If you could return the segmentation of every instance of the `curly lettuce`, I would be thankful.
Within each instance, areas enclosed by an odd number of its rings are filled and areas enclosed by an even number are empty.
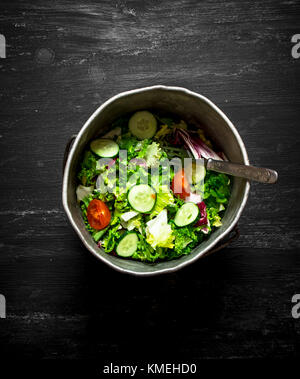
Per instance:
[[[174,205],[174,197],[173,195],[166,185],[164,186],[160,186],[159,190],[156,195],[156,202],[154,208],[151,213],[150,215],[150,219],[151,219],[161,213],[161,211],[167,207],[167,206],[171,206]]]
[[[207,216],[210,226],[216,227],[220,227],[222,224],[220,213],[225,210],[225,207],[228,203],[230,195],[230,180],[228,176],[224,174],[218,174],[209,170],[206,175],[204,187],[204,193],[203,198],[206,205]]]
[[[78,178],[84,186],[88,187],[94,185],[97,176],[100,172],[98,168],[97,167],[97,159],[94,154],[90,151],[86,151],[84,155],[84,158],[81,164],[81,168],[78,174]]]

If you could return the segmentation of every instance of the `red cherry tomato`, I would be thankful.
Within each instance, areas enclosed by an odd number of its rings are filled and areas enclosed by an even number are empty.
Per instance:
[[[98,230],[105,229],[103,228],[107,227],[111,219],[111,215],[109,210],[106,204],[102,201],[97,199],[93,199],[89,204],[87,210],[87,215],[88,221],[91,227]]]
[[[186,176],[184,172],[184,170],[179,170],[175,175],[172,182],[172,188],[173,192],[181,198],[184,199],[190,195],[190,186]]]

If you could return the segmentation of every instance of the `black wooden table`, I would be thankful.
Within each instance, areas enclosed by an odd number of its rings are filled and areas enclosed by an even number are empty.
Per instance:
[[[299,1],[130,1],[15,1],[1,0],[0,33],[6,37],[6,58],[0,59],[1,228],[0,293],[6,297],[6,319],[0,319],[0,358],[97,358],[104,354],[149,358],[154,352],[162,358],[166,355],[187,357],[191,359],[212,358],[300,357],[300,320],[291,317],[292,296],[300,292],[300,260],[299,253],[300,231],[300,170],[299,166],[300,118],[300,59],[293,59],[291,37],[300,33],[300,5]],[[61,203],[61,167],[64,148],[69,136],[79,131],[85,121],[103,101],[122,91],[155,84],[182,86],[207,96],[225,112],[236,126],[246,145],[251,163],[276,169],[279,173],[279,183],[273,186],[253,184],[247,206],[240,220],[241,238],[229,247],[174,274],[144,279],[120,274],[100,263],[85,250],[66,219]]]

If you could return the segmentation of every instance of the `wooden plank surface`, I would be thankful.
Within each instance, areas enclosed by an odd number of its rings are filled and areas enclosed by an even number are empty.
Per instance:
[[[299,147],[300,137],[300,61],[291,57],[291,36],[300,32],[300,1],[142,1],[90,1],[80,2],[14,1],[2,0],[0,6],[0,34],[5,35],[7,43],[7,59],[0,59],[0,163],[1,185],[0,211],[1,219],[0,291],[7,299],[7,318],[0,320],[1,340],[0,355],[43,358],[58,357],[78,358],[97,357],[102,353],[151,352],[151,343],[156,341],[157,353],[185,354],[192,358],[267,357],[295,357],[300,355],[300,321],[291,318],[291,297],[300,291]],[[155,84],[183,86],[205,95],[221,107],[236,126],[244,141],[252,164],[267,166],[278,170],[280,179],[276,186],[252,185],[248,203],[240,221],[241,238],[231,246],[173,275],[143,279],[118,274],[89,256],[68,224],[61,206],[61,167],[64,147],[70,135],[77,133],[87,118],[104,100],[122,91]]]

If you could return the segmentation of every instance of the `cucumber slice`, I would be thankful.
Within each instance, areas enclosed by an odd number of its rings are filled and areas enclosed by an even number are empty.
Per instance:
[[[94,140],[90,143],[90,147],[93,152],[99,156],[105,158],[111,158],[117,155],[119,151],[119,147],[117,143],[112,140],[104,138]]]
[[[130,233],[124,234],[124,237],[122,238],[117,246],[116,251],[117,254],[122,257],[130,257],[136,252],[138,243],[138,237],[136,233]]]
[[[151,138],[155,135],[157,128],[157,122],[155,118],[150,112],[146,111],[138,111],[130,118],[129,123],[129,128],[130,132],[140,140],[145,139]]]
[[[198,207],[195,203],[187,202],[180,207],[175,216],[174,223],[175,221],[176,226],[181,227],[189,225],[195,222],[197,219],[199,215],[199,209]]]
[[[147,213],[151,212],[155,205],[156,201],[156,193],[154,189],[148,185],[144,184],[138,184],[140,185],[136,185],[131,188],[128,194],[128,200],[132,208],[136,211],[142,213]]]

